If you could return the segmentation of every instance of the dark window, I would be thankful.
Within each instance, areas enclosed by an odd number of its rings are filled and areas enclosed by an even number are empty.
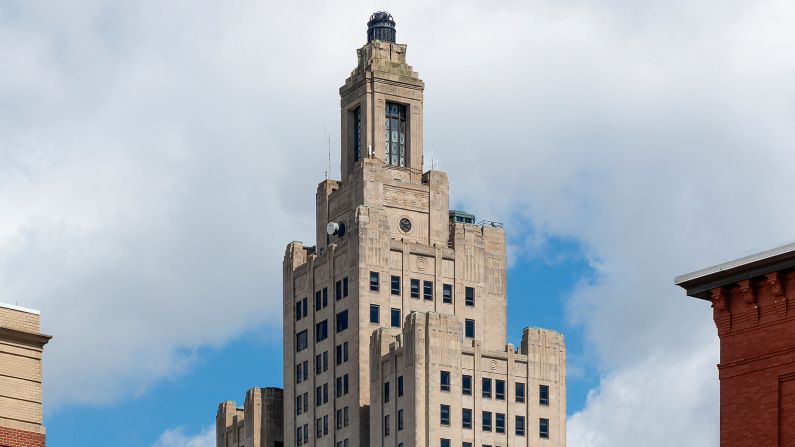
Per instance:
[[[505,431],[505,415],[501,413],[495,413],[495,431],[498,433],[504,433]]]
[[[344,277],[342,281],[343,297],[347,297],[349,293],[349,290],[348,277]]]
[[[465,287],[465,305],[470,306],[474,306],[475,304],[475,289],[472,287]]]
[[[296,414],[301,416],[303,408],[302,405],[302,396],[300,395],[299,394],[296,398]]]
[[[328,383],[324,383],[326,384],[323,384],[323,402],[326,403],[328,402]]]
[[[369,285],[370,291],[375,291],[375,292],[379,291],[379,272],[370,272]]]
[[[390,432],[390,417],[389,415],[385,415],[384,418],[384,436],[389,436]]]
[[[323,357],[323,371],[327,371],[328,369],[328,351],[324,351],[322,355]]]
[[[316,425],[316,438],[320,438],[322,435],[322,418],[317,418],[315,423]]]
[[[404,410],[400,409],[397,414],[397,419],[398,431],[399,431],[403,430],[404,426],[403,421],[403,411]]]
[[[475,321],[470,319],[466,319],[465,322],[465,336],[468,338],[474,338],[475,336]]]
[[[445,438],[441,438],[440,441],[440,447],[450,447],[450,440]]]
[[[306,330],[299,332],[296,337],[296,351],[299,352],[307,348],[308,345],[307,332]]]
[[[401,327],[401,313],[400,309],[392,308],[391,311],[391,326],[393,327],[397,327],[397,328]]]
[[[503,380],[495,380],[495,398],[498,400],[505,400],[505,381]]]
[[[492,430],[492,413],[488,411],[483,411],[482,414],[482,430],[484,431],[491,432]]]
[[[302,317],[301,301],[300,300],[296,302],[295,307],[295,319],[296,321],[300,321]]]
[[[492,396],[492,379],[488,378],[482,378],[482,397],[489,398],[493,397]]]
[[[344,310],[336,315],[336,332],[341,332],[348,328],[348,311]]]
[[[388,102],[386,103],[385,118],[385,161],[387,165],[404,167],[406,163],[406,109],[405,105]]]
[[[315,360],[315,373],[318,374],[322,373],[322,354],[317,354]]]
[[[398,379],[397,392],[399,397],[403,396],[403,376],[399,376]]]
[[[443,303],[452,303],[453,299],[453,288],[451,284],[443,284]]]
[[[319,290],[315,292],[315,310],[317,311],[321,310],[322,306],[321,291]]]
[[[354,162],[359,161],[362,157],[362,130],[361,107],[357,107],[353,112],[353,150]]]
[[[309,378],[309,374],[308,361],[303,361],[305,362],[302,362],[303,375],[305,380],[308,380]]]
[[[328,288],[326,287],[325,286],[322,290],[322,304],[324,308],[327,307],[328,303]]]
[[[472,411],[471,409],[463,408],[462,411],[462,428],[467,429],[471,429],[472,427]]]
[[[517,436],[524,436],[525,434],[525,420],[524,416],[521,416],[517,415],[515,419],[515,432]]]
[[[315,402],[316,406],[320,406],[323,402],[322,397],[322,388],[321,386],[317,386],[315,392]]]
[[[472,393],[472,376],[468,375],[462,375],[462,394],[465,395],[471,395]]]
[[[433,282],[431,281],[423,281],[423,296],[424,300],[433,300]]]
[[[518,381],[515,385],[515,398],[516,402],[525,402],[525,384]]]
[[[324,415],[323,418],[323,429],[324,435],[327,435],[328,433],[328,415]]]
[[[450,391],[450,375],[449,371],[440,371],[440,387],[441,391]]]
[[[462,447],[472,447],[472,443],[470,442],[462,442]]]
[[[346,394],[348,394],[349,390],[349,383],[348,374],[336,378],[335,387],[335,393],[336,397],[340,397]]]
[[[401,280],[400,276],[393,276],[395,275],[391,276],[391,294],[394,295],[400,295],[400,286]]]
[[[410,297],[413,298],[419,298],[420,294],[420,281],[417,279],[411,279],[410,282]]]
[[[549,437],[549,420],[544,418],[540,418],[539,421],[539,437],[541,438],[548,439]]]
[[[305,318],[308,314],[308,297],[307,299],[306,297],[301,300],[302,304],[302,309],[303,315]]]
[[[548,406],[549,404],[549,386],[545,385],[540,385],[539,388],[539,404],[541,405]]]
[[[336,364],[339,365],[347,361],[348,359],[348,342],[345,342],[336,346]]]
[[[340,300],[342,297],[342,284],[341,280],[335,282],[335,300]]]
[[[328,323],[326,319],[316,324],[316,342],[324,341],[328,336]]]
[[[440,405],[440,424],[442,425],[449,426],[450,424],[450,406],[448,405],[444,404]]]
[[[385,403],[390,401],[390,386],[389,382],[384,383],[383,399]]]
[[[380,322],[379,309],[379,305],[371,304],[370,307],[370,323],[374,323],[377,324]]]

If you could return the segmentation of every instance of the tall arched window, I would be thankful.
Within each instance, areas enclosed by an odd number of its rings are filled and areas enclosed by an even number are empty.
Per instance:
[[[406,109],[405,105],[387,102],[386,105],[385,128],[385,163],[392,166],[406,167]]]

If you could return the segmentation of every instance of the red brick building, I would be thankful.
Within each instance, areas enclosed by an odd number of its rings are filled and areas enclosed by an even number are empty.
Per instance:
[[[685,289],[689,296],[712,302],[713,315],[720,341],[720,362],[718,369],[720,384],[720,447],[795,447],[795,301],[795,243],[782,247],[677,277],[675,283]]]

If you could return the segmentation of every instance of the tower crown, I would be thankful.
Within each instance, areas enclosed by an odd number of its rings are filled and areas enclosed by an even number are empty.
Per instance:
[[[383,11],[379,11],[372,14],[368,22],[367,41],[370,42],[374,40],[378,40],[387,42],[396,43],[396,34],[395,23],[392,16],[387,12]]]

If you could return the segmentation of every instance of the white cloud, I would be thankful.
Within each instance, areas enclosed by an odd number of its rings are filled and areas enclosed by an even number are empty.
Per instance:
[[[179,427],[167,430],[161,434],[157,441],[151,447],[211,447],[215,446],[215,426],[211,425],[197,434],[190,435],[186,435],[183,428]]]
[[[351,4],[143,2],[111,5],[89,2],[17,3],[0,7],[0,49],[7,57],[0,85],[0,299],[41,308],[45,330],[56,335],[46,355],[48,403],[109,402],[146,389],[152,382],[190,367],[196,347],[223,343],[248,328],[268,324],[278,336],[282,247],[293,238],[312,243],[313,193],[324,171],[324,126],[336,141],[338,88],[351,70],[370,10]],[[690,445],[706,445],[716,434],[715,390],[717,354],[709,304],[688,298],[672,284],[672,276],[791,240],[794,145],[795,60],[791,59],[795,8],[790,2],[555,2],[539,1],[500,4],[419,2],[394,5],[399,40],[409,43],[408,59],[426,82],[425,144],[450,174],[452,196],[482,217],[507,221],[516,256],[534,256],[547,235],[571,238],[583,244],[598,275],[595,283],[582,282],[569,300],[569,320],[584,329],[603,379],[583,411],[570,419],[571,446],[627,445],[654,421],[670,421],[679,431],[699,434]],[[687,372],[669,393],[659,391],[678,371]],[[671,445],[649,427],[649,445]],[[627,410],[611,416],[605,410],[626,401]]]

